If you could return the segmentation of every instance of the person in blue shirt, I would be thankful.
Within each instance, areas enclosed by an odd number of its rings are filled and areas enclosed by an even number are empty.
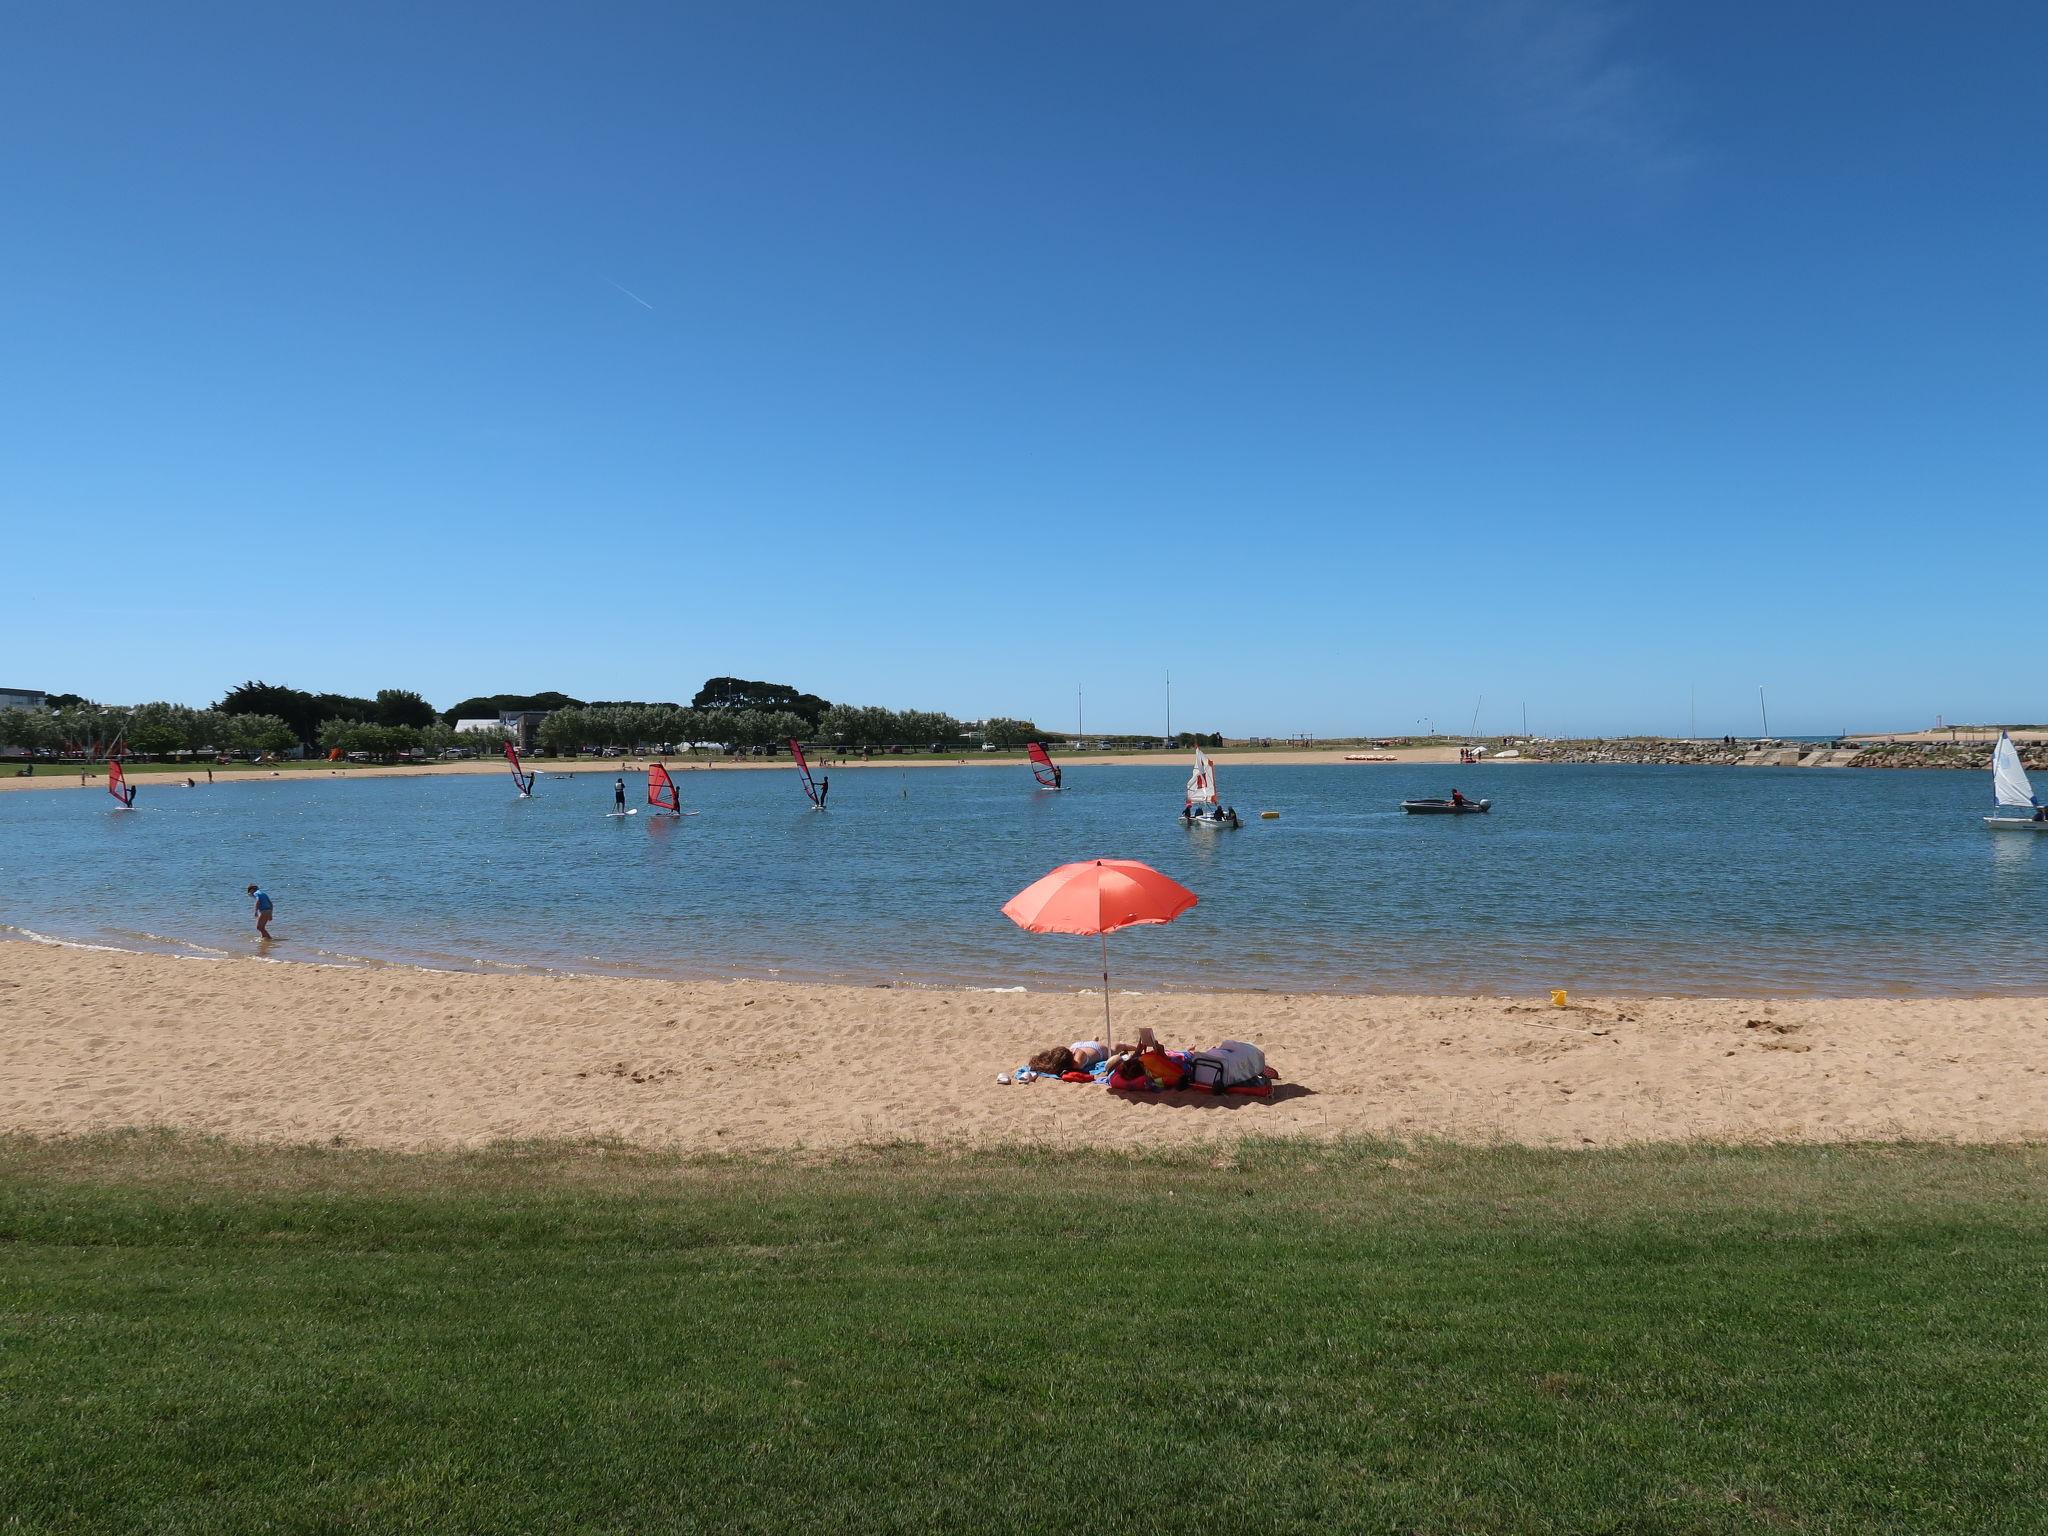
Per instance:
[[[252,898],[254,905],[254,914],[257,931],[261,938],[268,940],[272,937],[269,931],[269,926],[273,916],[273,903],[267,893],[254,884],[247,886],[247,894]]]

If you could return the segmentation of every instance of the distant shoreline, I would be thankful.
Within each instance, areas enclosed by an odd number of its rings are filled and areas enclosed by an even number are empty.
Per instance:
[[[1646,738],[1527,743],[1509,750],[1519,754],[1460,765],[1457,743],[1439,746],[1209,749],[1222,765],[1358,767],[1424,765],[1479,767],[1568,764],[1634,766],[1803,766],[1984,770],[1995,735],[1951,741],[1947,732],[1844,737],[1840,750],[1819,742],[1782,742],[1764,749],[1748,739],[1726,748],[1718,739]],[[213,785],[315,777],[356,778],[507,774],[505,763],[492,759],[368,765],[305,761],[272,766],[212,766]],[[647,764],[660,759],[673,772],[789,771],[787,757],[733,759],[638,755],[616,758],[528,759],[543,777],[644,772]],[[960,754],[956,756],[813,756],[813,767],[835,771],[969,768],[1022,770],[1027,764],[1021,754]],[[105,788],[104,763],[81,764],[38,761],[34,776],[22,777],[0,766],[0,791],[77,788],[81,765],[93,776],[86,788]],[[1065,767],[1181,766],[1192,749],[1133,752],[1072,753],[1054,750]],[[205,788],[208,764],[142,764],[133,769],[146,788],[192,776]],[[2048,731],[2019,731],[2013,737],[2025,749],[2048,748]],[[2048,767],[2048,750],[2026,750],[2028,767]],[[1833,761],[1809,762],[1816,755],[1832,753]]]
[[[304,761],[274,766],[213,766],[214,784],[328,777],[347,778],[509,774],[505,762],[494,758],[460,761],[364,765]],[[673,772],[790,771],[789,758],[732,759],[638,754],[628,757],[600,759],[529,759],[525,765],[549,776],[644,772],[648,763],[659,760]],[[975,768],[1025,770],[1029,764],[1021,755],[963,754],[956,756],[811,757],[813,769],[846,770]],[[1344,764],[1344,754],[1368,750],[1353,747],[1338,749],[1225,749],[1215,754],[1223,764],[1257,763],[1295,765]],[[1110,767],[1160,765],[1186,767],[1188,749],[1147,753],[1056,754],[1062,766]],[[33,777],[0,776],[0,790],[79,788],[79,764],[39,763]],[[1437,748],[1400,748],[1379,754],[1402,762],[1458,764],[1456,745]],[[150,765],[145,765],[145,787],[191,775],[205,788],[207,765]],[[105,788],[104,763],[88,765],[94,780],[86,787]]]

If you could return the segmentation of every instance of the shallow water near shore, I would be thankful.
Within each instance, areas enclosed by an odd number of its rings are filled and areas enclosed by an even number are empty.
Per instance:
[[[444,968],[982,986],[1088,986],[1100,965],[1094,940],[1022,934],[999,913],[1005,899],[1061,861],[1102,856],[1142,858],[1193,888],[1202,903],[1174,925],[1111,936],[1113,986],[1330,992],[1527,993],[1558,986],[1618,994],[2048,994],[2048,838],[1985,831],[1985,775],[1858,770],[1234,765],[1224,762],[1221,788],[1246,821],[1237,832],[1190,830],[1178,821],[1184,767],[1073,769],[1063,793],[1037,790],[1022,769],[847,770],[833,775],[830,812],[811,812],[790,773],[678,773],[689,818],[609,818],[610,776],[545,776],[526,802],[497,777],[291,778],[188,789],[149,778],[135,813],[112,812],[103,789],[0,797],[0,934],[184,954]],[[1407,817],[1398,801],[1447,791],[1494,799],[1489,817]],[[278,901],[277,944],[256,943],[241,891],[256,880]]]

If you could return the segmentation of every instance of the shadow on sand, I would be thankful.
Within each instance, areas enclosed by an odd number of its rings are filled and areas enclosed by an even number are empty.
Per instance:
[[[1111,1092],[1112,1098],[1144,1107],[1210,1110],[1233,1110],[1269,1105],[1313,1095],[1314,1090],[1302,1084],[1283,1082],[1274,1085],[1272,1094],[1262,1097],[1233,1094],[1217,1095],[1205,1089],[1178,1089],[1155,1092]]]

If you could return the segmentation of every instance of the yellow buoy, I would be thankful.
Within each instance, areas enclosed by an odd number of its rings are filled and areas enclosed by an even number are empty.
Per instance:
[[[1261,819],[1279,819],[1280,812],[1268,810],[1260,812]]]

